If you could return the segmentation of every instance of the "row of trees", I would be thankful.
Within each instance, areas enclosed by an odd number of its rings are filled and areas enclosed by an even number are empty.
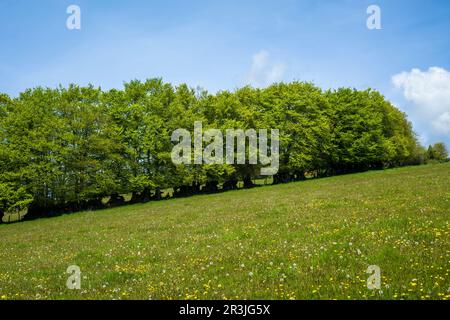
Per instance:
[[[194,90],[185,85],[175,87],[158,79],[151,79],[144,82],[134,81],[125,84],[123,90],[114,89],[106,92],[92,86],[82,87],[74,85],[59,89],[39,88],[27,90],[15,98],[0,94],[0,214],[28,209],[28,217],[103,207],[105,198],[109,198],[107,206],[124,204],[123,194],[131,194],[131,203],[161,199],[162,190],[172,188],[174,197],[237,188],[238,181],[243,181],[245,187],[251,187],[260,170],[260,166],[245,164],[174,165],[171,160],[172,142],[170,133],[179,128],[193,129],[194,121],[202,121],[204,129],[213,128],[224,130],[229,128],[242,129],[259,128],[280,129],[280,169],[272,180],[277,183],[304,179],[308,176],[324,176],[370,169],[422,163],[428,153],[419,145],[406,116],[393,106],[378,92],[371,90],[342,89],[325,92],[311,83],[296,82],[275,84],[265,89],[244,87],[233,92],[223,91],[213,95],[201,90]]]

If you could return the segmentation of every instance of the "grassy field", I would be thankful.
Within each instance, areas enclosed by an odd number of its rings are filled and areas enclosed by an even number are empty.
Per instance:
[[[85,212],[51,218],[0,226],[0,299],[272,299],[450,299],[450,163],[370,172],[273,186],[143,204],[92,212]],[[66,269],[70,264],[81,267],[81,290],[66,289]],[[366,285],[368,265],[378,265],[381,270],[381,290],[369,290]]]

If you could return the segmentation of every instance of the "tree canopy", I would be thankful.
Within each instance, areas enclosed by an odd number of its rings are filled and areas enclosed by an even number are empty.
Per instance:
[[[0,94],[0,214],[27,209],[29,217],[118,205],[125,203],[123,195],[131,194],[131,203],[161,199],[163,190],[172,188],[174,197],[237,188],[238,181],[243,181],[245,187],[251,187],[253,180],[259,177],[258,166],[247,164],[173,164],[171,160],[172,143],[170,134],[179,127],[192,130],[195,121],[202,121],[203,128],[230,129],[278,129],[280,133],[280,168],[272,181],[276,183],[364,170],[422,163],[426,157],[442,160],[448,156],[444,145],[437,144],[426,152],[419,144],[407,118],[378,92],[370,89],[362,91],[345,88],[332,91],[323,91],[312,83],[298,82],[275,84],[264,89],[248,87],[211,94],[203,90],[194,90],[185,85],[174,86],[159,79],[150,79],[146,81],[130,81],[120,90],[103,91],[92,86],[82,87],[75,85],[53,89],[40,87],[27,90],[15,98]]]

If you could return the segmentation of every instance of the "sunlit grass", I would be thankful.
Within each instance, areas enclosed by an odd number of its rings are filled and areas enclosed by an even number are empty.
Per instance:
[[[334,299],[448,299],[450,283],[450,163],[439,165],[412,167],[319,179],[295,183],[135,205],[0,226],[0,299],[62,299],[66,298],[97,299]],[[66,270],[69,265],[79,265],[82,273],[81,291],[66,289]],[[369,265],[379,265],[382,275],[381,290],[368,290],[366,284],[368,276],[365,271]]]

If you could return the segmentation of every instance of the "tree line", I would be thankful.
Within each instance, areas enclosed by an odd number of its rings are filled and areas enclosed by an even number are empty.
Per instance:
[[[171,196],[176,197],[235,189],[241,184],[246,188],[254,186],[254,180],[259,178],[260,166],[247,164],[209,164],[175,165],[171,160],[172,142],[170,133],[179,128],[192,129],[195,121],[202,121],[203,127],[224,130],[231,128],[244,129],[279,129],[279,170],[273,178],[274,184],[359,171],[423,163],[429,158],[440,160],[447,158],[445,146],[441,145],[426,150],[419,144],[406,115],[397,109],[378,92],[370,89],[362,91],[348,88],[325,91],[311,83],[299,82],[275,84],[263,89],[248,87],[211,94],[201,89],[193,89],[184,84],[175,86],[156,78],[143,81],[129,81],[121,90],[115,89],[104,91],[97,87],[71,85],[67,87],[28,89],[15,98],[0,93],[0,214],[27,211],[26,217],[48,216],[55,214],[163,199],[163,190],[173,190]],[[130,199],[125,201],[124,195],[131,195]]]

